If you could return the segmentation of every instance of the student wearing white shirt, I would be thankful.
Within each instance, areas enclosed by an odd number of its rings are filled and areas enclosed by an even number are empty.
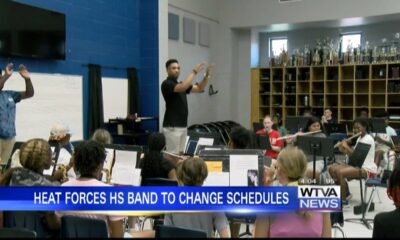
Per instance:
[[[377,167],[374,161],[375,147],[375,142],[372,136],[367,133],[368,123],[366,120],[367,119],[359,118],[354,121],[353,130],[355,134],[361,133],[357,140],[356,147],[359,142],[371,145],[371,147],[365,159],[361,169],[361,174],[363,177],[367,177],[369,173],[376,173]],[[332,177],[341,187],[341,196],[343,200],[346,199],[346,195],[347,183],[345,178],[355,178],[360,176],[360,169],[354,167],[347,164],[334,164],[329,168],[329,172]],[[349,157],[353,154],[354,149],[352,149],[347,141],[342,141],[339,146],[339,150],[345,154]]]
[[[388,153],[390,149],[391,149],[393,144],[392,143],[391,137],[393,136],[397,136],[396,132],[393,128],[388,125],[389,121],[388,116],[389,115],[385,114],[386,133],[382,133],[374,134],[375,136],[376,147],[375,158],[375,164],[376,164],[378,168],[377,173],[379,174],[383,172],[388,166],[387,167],[388,161]]]

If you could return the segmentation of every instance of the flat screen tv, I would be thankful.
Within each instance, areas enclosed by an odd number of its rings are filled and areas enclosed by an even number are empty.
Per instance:
[[[5,57],[26,57],[52,59],[65,59],[65,16],[64,14],[24,4],[19,3],[9,0],[0,0],[0,56]]]

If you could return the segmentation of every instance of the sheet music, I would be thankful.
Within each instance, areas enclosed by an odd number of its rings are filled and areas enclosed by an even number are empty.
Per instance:
[[[54,167],[54,165],[51,165],[49,169],[46,170],[46,168],[43,172],[43,175],[53,176],[52,175]]]
[[[116,150],[115,150],[115,159],[114,168],[117,167],[127,167],[131,169],[133,169],[136,167],[137,157],[137,152],[135,151]]]
[[[189,136],[186,136],[185,146],[184,149],[186,150],[187,149],[188,142],[190,137]],[[186,151],[185,152],[186,152]]]
[[[133,169],[121,168],[115,169],[115,167],[114,166],[113,173],[111,179],[111,183],[116,184],[127,185],[140,186],[141,178],[140,173],[141,175],[141,169]]]
[[[247,174],[247,170],[234,170],[230,172],[230,186],[248,186]]]
[[[110,171],[112,167],[112,162],[114,155],[114,149],[107,148],[105,149],[106,153],[106,157],[105,162],[103,167],[104,169],[108,169]],[[102,182],[107,182],[107,176],[105,172],[103,172],[102,177]]]
[[[52,164],[49,169],[45,169],[43,172],[43,175],[46,175],[51,176],[53,172],[54,166],[54,160],[55,154],[54,150],[55,152],[55,147],[51,146],[52,156]]]
[[[114,165],[112,170],[111,183],[113,183],[125,185],[133,185],[135,181],[135,168],[137,160],[137,152],[133,151],[115,150],[115,156]]]
[[[198,150],[198,148],[200,145],[203,146],[213,146],[214,140],[213,138],[199,138],[195,151],[196,154]]]
[[[230,164],[230,186],[248,186],[247,175],[249,169],[258,169],[258,156],[256,155],[230,155],[229,166]]]
[[[204,182],[203,186],[229,186],[229,175],[231,175],[227,172],[210,172]]]
[[[58,158],[57,164],[62,164],[66,166],[69,164],[71,158],[71,154],[64,148],[61,148],[60,151]]]
[[[104,167],[106,169],[111,170],[113,158],[114,158],[114,149],[107,148],[105,149],[106,153],[106,157]]]

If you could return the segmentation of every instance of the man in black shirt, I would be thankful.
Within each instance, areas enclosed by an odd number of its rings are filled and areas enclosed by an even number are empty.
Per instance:
[[[203,78],[200,83],[193,84],[192,82],[197,74],[201,71],[205,63],[197,64],[189,75],[182,82],[178,82],[178,78],[180,73],[180,67],[178,61],[175,59],[171,59],[166,62],[166,68],[168,76],[166,80],[164,80],[161,86],[162,93],[166,104],[166,110],[163,122],[163,129],[166,139],[166,145],[167,151],[175,153],[180,153],[184,151],[187,133],[188,107],[186,95],[191,93],[199,93],[203,92],[208,82],[212,70],[212,66],[208,66]]]

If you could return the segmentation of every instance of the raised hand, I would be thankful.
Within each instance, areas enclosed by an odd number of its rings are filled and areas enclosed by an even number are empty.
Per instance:
[[[22,64],[20,64],[19,67],[19,72],[21,76],[25,79],[30,79],[30,76],[28,71],[26,67]]]
[[[211,76],[213,72],[214,68],[214,65],[208,65],[207,68],[206,72],[206,76]]]
[[[13,63],[10,63],[6,65],[5,72],[5,77],[7,77],[7,78],[11,76],[13,72]]]
[[[196,64],[194,69],[196,72],[197,73],[201,71],[204,67],[205,64],[203,63],[199,63],[201,64]]]

